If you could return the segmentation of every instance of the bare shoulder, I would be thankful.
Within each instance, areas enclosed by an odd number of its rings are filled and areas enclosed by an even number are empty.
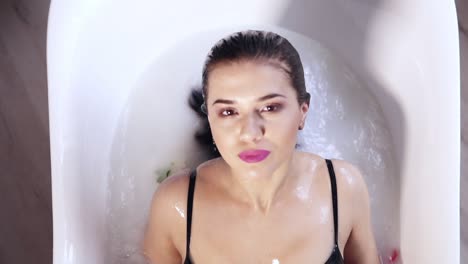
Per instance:
[[[160,184],[154,194],[152,203],[160,204],[161,203],[169,205],[173,202],[177,202],[181,203],[185,206],[188,191],[189,177],[192,170],[196,170],[199,177],[203,174],[207,174],[212,167],[217,166],[218,162],[218,159],[213,159],[204,162],[200,164],[195,168],[188,168],[174,172]]]
[[[189,179],[190,169],[185,169],[175,172],[163,181],[157,188],[153,196],[152,204],[154,205],[171,204],[167,202],[178,201],[182,198],[186,196],[188,185]]]
[[[336,177],[338,183],[342,190],[348,192],[354,196],[358,196],[367,195],[367,187],[365,181],[361,172],[359,168],[355,165],[347,161],[338,159],[333,159],[332,162]]]
[[[370,199],[366,183],[360,170],[354,165],[346,161],[337,159],[332,161],[336,174],[338,189],[341,188],[346,198],[345,202],[347,206],[339,209],[344,213],[341,215],[350,216],[351,224],[351,231],[349,236],[343,244],[346,248],[342,251],[350,263],[379,263],[376,245],[371,223]]]
[[[353,164],[347,161],[339,159],[331,159],[337,182],[339,186],[340,192],[344,191],[356,193],[360,193],[366,191],[366,184],[361,172],[359,168]],[[329,175],[327,166],[325,161],[326,159],[319,155],[312,153],[307,152],[303,152],[297,151],[301,159],[306,161],[302,163],[306,172],[320,172],[316,174],[320,176],[325,175]]]
[[[190,174],[193,169],[197,171],[198,176],[203,176],[199,174],[206,174],[207,169],[214,166],[217,162],[214,160],[208,160],[199,165],[195,168],[187,168],[175,172],[163,181],[157,188],[153,196],[152,203],[152,213],[163,213],[167,217],[173,216],[178,217],[180,213],[177,209],[181,210],[186,208],[188,189]]]
[[[347,161],[339,159],[331,159],[332,164],[336,179],[339,196],[343,198],[342,201],[350,202],[349,206],[356,204],[368,203],[368,199],[369,201],[367,186],[360,169],[355,165]],[[311,174],[319,176],[318,181],[328,185],[329,183],[328,176],[329,178],[329,173],[327,165],[325,161],[326,159],[317,154],[305,152],[300,152],[300,156],[306,160],[305,171]]]
[[[337,187],[340,201],[343,206],[340,209],[343,213],[352,217],[354,224],[359,221],[361,217],[369,215],[370,209],[370,199],[367,186],[364,178],[359,168],[353,164],[347,161],[337,159],[333,159],[332,162],[336,177]]]
[[[165,219],[171,226],[178,223],[183,224],[184,220],[180,216],[180,212],[185,210],[187,203],[187,199],[189,180],[191,169],[186,168],[173,173],[161,183],[159,185],[154,192],[151,203],[150,218],[153,219],[157,218],[158,223]]]
[[[148,220],[145,234],[144,245],[144,254],[150,260],[157,263],[176,263],[180,260],[183,247],[183,241],[181,241],[182,233],[185,225],[185,221],[183,213],[186,207],[187,194],[190,170],[186,169],[174,173],[162,182],[155,191],[152,198]]]

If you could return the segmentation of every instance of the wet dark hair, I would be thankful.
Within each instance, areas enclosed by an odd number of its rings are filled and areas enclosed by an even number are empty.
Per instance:
[[[275,33],[271,32],[255,30],[249,30],[234,33],[222,39],[214,45],[208,55],[203,68],[201,88],[192,88],[189,100],[189,105],[197,114],[202,120],[202,124],[200,130],[196,132],[195,139],[199,144],[208,148],[210,158],[219,157],[220,153],[214,146],[210,127],[207,116],[207,107],[205,103],[205,99],[208,95],[208,81],[210,72],[219,64],[224,63],[244,61],[255,61],[264,62],[278,66],[288,75],[292,86],[296,92],[299,105],[310,102],[310,94],[306,91],[303,67],[300,57],[297,51],[287,39]]]

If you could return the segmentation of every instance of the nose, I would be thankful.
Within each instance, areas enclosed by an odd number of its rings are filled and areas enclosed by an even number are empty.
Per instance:
[[[240,140],[246,143],[256,143],[260,141],[262,139],[265,132],[265,127],[263,123],[263,121],[261,117],[258,113],[253,113],[255,114],[248,115],[244,117],[241,121]]]

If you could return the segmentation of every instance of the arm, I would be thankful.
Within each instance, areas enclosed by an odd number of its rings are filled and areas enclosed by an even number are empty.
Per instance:
[[[344,252],[346,264],[376,264],[380,263],[377,251],[375,240],[372,231],[369,196],[366,184],[361,174],[358,169],[348,163],[345,169],[348,170],[354,179],[356,184],[352,189],[352,205],[354,209],[353,216],[353,223],[351,233],[345,246]]]
[[[143,251],[148,263],[155,264],[178,264],[182,263],[182,258],[174,242],[173,236],[175,227],[174,226],[178,221],[177,216],[174,211],[172,206],[176,200],[177,190],[181,184],[175,182],[180,182],[179,177],[171,176],[172,178],[166,179],[157,189],[153,197],[146,230],[144,241]]]

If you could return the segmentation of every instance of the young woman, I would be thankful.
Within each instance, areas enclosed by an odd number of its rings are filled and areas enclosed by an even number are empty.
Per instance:
[[[231,263],[235,264],[260,263],[276,264],[347,263],[372,264],[379,263],[375,242],[371,228],[369,201],[367,187],[358,169],[346,161],[325,159],[315,154],[296,150],[297,131],[303,129],[309,107],[310,96],[306,89],[302,64],[298,53],[288,40],[272,32],[256,31],[245,31],[235,33],[223,39],[213,47],[204,65],[201,95],[193,91],[191,106],[206,117],[208,128],[197,135],[200,142],[207,142],[207,137],[216,157],[191,170],[179,172],[165,180],[158,188],[154,195],[145,238],[144,253],[150,262],[156,264],[210,264]]]

